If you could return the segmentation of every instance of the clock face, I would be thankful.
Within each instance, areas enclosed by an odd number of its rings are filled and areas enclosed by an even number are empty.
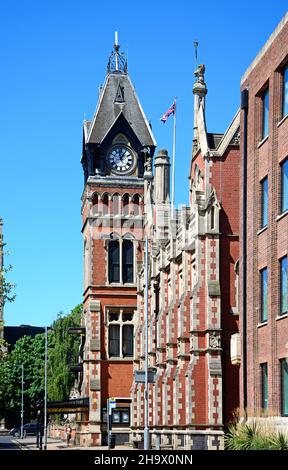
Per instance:
[[[125,174],[130,172],[134,165],[135,159],[133,155],[131,149],[130,151],[128,147],[119,145],[112,148],[108,155],[108,163],[110,167],[115,173],[120,174]]]

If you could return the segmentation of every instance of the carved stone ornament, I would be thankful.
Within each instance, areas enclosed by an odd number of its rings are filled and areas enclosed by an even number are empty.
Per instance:
[[[221,345],[220,336],[217,332],[213,332],[209,334],[209,346],[211,349],[215,349],[220,348]]]

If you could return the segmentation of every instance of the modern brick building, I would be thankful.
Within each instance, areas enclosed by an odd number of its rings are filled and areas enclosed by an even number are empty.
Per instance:
[[[4,245],[3,238],[3,221],[0,217],[0,272],[1,274],[3,269],[4,263],[4,258],[3,249]],[[3,299],[0,292],[0,339],[3,339],[3,332],[4,332],[3,328],[4,314],[4,310]]]
[[[246,409],[249,416],[273,415],[278,422],[287,426],[288,414],[288,365],[287,270],[288,240],[288,14],[286,14],[244,75],[241,82],[242,101],[241,122],[241,155],[247,162],[247,180],[243,172],[240,186],[244,210],[241,217],[241,226],[245,227],[241,239],[240,258],[241,286],[240,290],[242,350],[241,377],[241,407]],[[246,246],[242,247],[247,223]],[[248,211],[245,218],[245,203]]]
[[[149,365],[156,373],[155,382],[149,384],[149,426],[153,447],[192,449],[223,449],[223,424],[231,419],[233,410],[239,405],[239,366],[230,364],[230,338],[238,332],[238,295],[239,195],[239,138],[240,116],[238,112],[225,134],[210,134],[206,132],[205,113],[205,97],[207,90],[204,80],[204,66],[199,66],[195,74],[196,78],[193,89],[194,97],[194,136],[190,175],[190,206],[176,210],[176,220],[172,219],[169,203],[169,158],[166,150],[159,150],[155,159],[151,193],[153,224],[148,233],[150,238],[149,317],[148,347]],[[142,271],[139,282],[134,365],[135,371],[144,369],[145,354],[144,303],[144,272]],[[144,384],[133,382],[132,441],[142,439],[144,424]],[[146,222],[149,208],[145,204]]]

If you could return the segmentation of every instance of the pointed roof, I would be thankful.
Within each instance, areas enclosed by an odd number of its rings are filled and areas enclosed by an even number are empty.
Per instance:
[[[120,73],[110,73],[107,76],[103,89],[100,96],[95,114],[89,126],[89,131],[86,126],[86,134],[85,139],[86,143],[95,143],[100,144],[122,112],[139,140],[143,146],[156,146],[156,142],[149,124],[140,103],[135,90],[128,74]]]

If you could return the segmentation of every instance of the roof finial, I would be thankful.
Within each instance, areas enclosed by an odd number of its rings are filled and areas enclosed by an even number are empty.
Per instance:
[[[124,54],[119,52],[120,46],[118,43],[118,31],[115,31],[115,37],[114,50],[111,52],[108,63],[107,70],[108,73],[122,73],[126,74],[127,72],[127,61]]]
[[[197,39],[194,40],[194,46],[195,56],[196,68],[198,65],[198,47],[199,43]]]
[[[115,71],[118,71],[118,60],[119,48],[120,46],[118,44],[118,31],[115,31],[115,42],[114,46],[115,52]]]

